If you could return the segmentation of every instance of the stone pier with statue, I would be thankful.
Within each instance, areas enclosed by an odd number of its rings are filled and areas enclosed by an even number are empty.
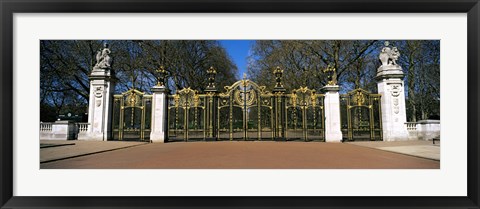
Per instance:
[[[404,74],[401,66],[396,63],[400,55],[399,50],[395,47],[390,47],[388,41],[386,41],[384,46],[380,53],[379,58],[381,62],[381,66],[377,70],[377,74],[375,78],[377,81],[378,92],[381,96],[382,123],[383,135],[384,141],[390,141],[409,140],[409,134],[405,125],[406,121],[406,109],[404,85]]]

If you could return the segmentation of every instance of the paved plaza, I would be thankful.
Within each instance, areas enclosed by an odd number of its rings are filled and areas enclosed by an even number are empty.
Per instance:
[[[379,149],[408,155],[420,157],[430,159],[436,160],[440,160],[440,142],[438,141],[433,144],[432,141],[416,140],[411,141],[402,141],[380,142],[363,141],[357,142],[348,142],[348,143],[361,146]]]
[[[206,142],[147,143],[139,142],[126,142],[58,141],[41,141],[40,157],[41,161],[40,165],[41,169],[57,168],[62,169],[194,169],[343,169],[436,169],[440,168],[440,146],[429,141],[387,142],[358,142],[336,143],[308,142],[238,141]]]

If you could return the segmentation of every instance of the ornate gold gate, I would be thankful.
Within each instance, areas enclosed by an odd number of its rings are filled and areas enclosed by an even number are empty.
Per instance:
[[[362,89],[356,89],[346,94],[341,95],[341,114],[342,132],[344,139],[351,141],[356,140],[382,140],[382,129],[380,99],[382,95],[376,94],[372,94]]]
[[[324,108],[324,94],[317,94],[315,90],[312,90],[307,87],[301,87],[298,89],[293,90],[291,94],[287,94],[286,105],[286,138],[291,140],[300,139],[306,141],[310,141],[314,140],[325,141],[324,123],[325,121]]]
[[[206,113],[205,115],[206,107],[206,95],[198,94],[198,92],[189,88],[186,88],[179,91],[175,94],[168,97],[169,100],[168,105],[169,119],[168,117],[169,131],[169,141],[206,140]]]
[[[217,135],[219,140],[263,140],[268,139],[272,140],[274,138],[273,129],[274,131],[273,123],[274,117],[272,104],[274,98],[272,94],[265,90],[265,86],[260,86],[255,83],[245,78],[229,86],[225,87],[226,92],[218,94]]]
[[[113,109],[112,118],[113,118],[112,123],[113,139],[118,140],[137,140],[141,141],[148,140],[150,136],[151,114],[152,96],[139,91],[135,89],[131,89],[119,95],[114,95]]]
[[[187,141],[196,139],[205,140],[284,140],[325,141],[325,135],[324,94],[317,94],[314,90],[304,87],[294,90],[290,94],[286,94],[281,79],[283,71],[279,68],[275,69],[276,84],[272,92],[266,91],[266,87],[247,79],[245,75],[243,79],[236,82],[232,85],[224,87],[224,92],[217,92],[214,81],[215,70],[211,68],[207,71],[209,75],[209,84],[205,90],[207,94],[200,94],[194,90],[187,88],[178,91],[173,95],[168,95],[168,141]]]

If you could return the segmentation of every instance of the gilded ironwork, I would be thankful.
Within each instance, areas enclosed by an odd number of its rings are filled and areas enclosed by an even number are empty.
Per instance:
[[[212,90],[216,89],[215,84],[215,77],[217,72],[216,71],[213,67],[211,67],[207,70],[208,78],[209,76],[208,81],[207,91],[208,90]]]
[[[327,68],[323,70],[323,73],[327,73],[327,85],[337,85],[337,75],[336,68],[335,68],[333,63],[330,63],[327,67]]]
[[[357,106],[363,106],[365,102],[365,94],[361,91],[356,91],[356,92],[353,96],[353,101],[356,105]]]
[[[257,98],[255,90],[251,89],[252,90],[238,91],[234,91],[234,99],[237,105],[241,105],[246,104],[247,106],[252,104],[255,103]]]
[[[193,106],[194,106],[195,102],[194,102],[197,91],[193,90],[189,88],[185,88],[177,92],[178,98],[176,106],[179,106],[183,108],[189,108]]]
[[[246,140],[254,140],[271,139],[274,137],[273,132],[274,129],[273,124],[273,94],[265,90],[266,86],[260,86],[254,82],[246,78],[246,74],[244,74],[244,78],[230,86],[224,86],[225,92],[219,93],[217,107],[218,112],[217,123],[217,135],[220,140],[224,139],[231,140],[237,139]]]
[[[204,94],[199,94],[198,91],[189,88],[185,88],[178,91],[175,94],[168,97],[169,126],[169,140],[173,141],[177,140],[186,141],[190,139],[197,139],[206,140],[206,131],[211,127],[206,127],[206,107],[207,103],[206,99],[211,96]]]
[[[273,92],[267,91],[265,86],[261,86],[247,78],[245,73],[242,79],[229,86],[225,86],[224,91],[220,92],[207,88],[204,95],[189,88],[185,88],[168,97],[168,141],[174,141],[178,140],[187,141],[197,138],[205,140],[209,139],[218,140],[295,140],[295,139],[324,141],[325,136],[324,125],[325,118],[324,109],[324,95],[306,87],[302,87],[287,95],[280,80],[276,80],[277,82]],[[281,77],[279,68],[275,77]],[[203,134],[194,136],[194,132]]]
[[[138,91],[133,90],[126,94],[126,97],[125,106],[130,107],[140,106],[141,101],[140,98],[140,94],[142,93],[138,93]]]
[[[362,89],[355,89],[348,93],[341,96],[341,119],[343,136],[348,140],[382,140],[381,113],[380,101],[381,95],[377,94],[372,94]]]
[[[324,104],[324,94],[317,94],[315,90],[310,89],[307,87],[300,87],[300,88],[292,90],[292,93],[286,95],[287,99],[285,115],[286,121],[286,138],[293,139],[301,139],[305,141],[316,140],[324,141],[325,136],[324,127],[325,116],[323,104]]]
[[[276,82],[275,89],[279,89],[284,88],[283,85],[282,81],[283,71],[280,67],[278,67],[274,70],[274,74]]]
[[[113,118],[112,127],[113,125],[113,138],[119,140],[138,140],[143,141],[149,139],[151,122],[151,114],[152,96],[133,88],[119,95],[114,95],[113,112],[112,114]]]
[[[165,78],[167,74],[167,72],[164,68],[164,66],[160,66],[159,69],[156,70],[157,76],[156,74],[157,78],[157,86],[165,86]]]

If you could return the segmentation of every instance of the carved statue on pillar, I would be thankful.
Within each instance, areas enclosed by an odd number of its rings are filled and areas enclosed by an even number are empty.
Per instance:
[[[382,128],[383,132],[382,136],[384,141],[389,141],[408,140],[409,134],[405,126],[406,120],[406,110],[404,90],[404,80],[403,82],[404,74],[402,68],[397,62],[399,58],[400,54],[399,50],[395,47],[390,47],[388,41],[386,41],[384,46],[380,52],[379,57],[381,64],[377,71],[376,79],[378,92],[381,96]]]
[[[383,66],[397,65],[396,61],[397,61],[400,55],[399,51],[398,51],[397,47],[390,48],[389,46],[389,42],[387,41],[386,40],[384,44],[385,46],[381,51],[379,55],[379,58]]]
[[[111,68],[113,60],[114,59],[110,56],[111,52],[109,48],[109,45],[105,43],[103,49],[98,51],[96,57],[96,63],[94,67],[93,68],[94,71],[104,70],[108,70]]]
[[[112,95],[115,88],[115,84],[112,72],[113,59],[108,44],[104,44],[103,49],[99,50],[96,55],[96,62],[89,76],[90,82],[89,111],[88,126],[88,135],[83,139],[90,140],[103,140],[103,141],[111,139],[112,135],[111,125],[112,119]]]

